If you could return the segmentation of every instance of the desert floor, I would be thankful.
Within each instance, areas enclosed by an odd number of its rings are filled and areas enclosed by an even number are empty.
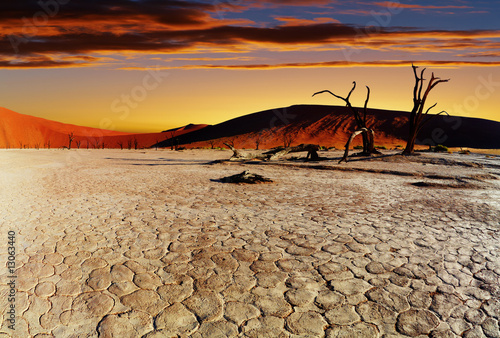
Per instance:
[[[447,337],[500,337],[498,322],[500,314],[500,158],[477,155],[424,154],[412,161],[394,155],[375,161],[356,160],[338,165],[339,151],[320,153],[333,160],[314,163],[299,162],[234,164],[227,163],[209,164],[214,159],[229,159],[230,151],[204,150],[170,151],[84,150],[0,150],[0,222],[1,236],[0,335],[19,337],[159,337],[182,336],[205,337],[397,337],[416,336]],[[9,328],[8,231],[16,232],[15,332]],[[268,177],[275,183],[251,185],[224,184],[216,180],[245,170]]]

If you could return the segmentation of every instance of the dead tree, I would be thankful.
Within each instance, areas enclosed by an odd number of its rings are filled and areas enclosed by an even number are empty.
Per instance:
[[[206,142],[211,146],[211,149],[215,149],[214,148],[216,141],[214,140],[210,140]]]
[[[426,68],[422,69],[419,77],[417,71],[418,67],[413,65],[412,66],[415,79],[415,85],[413,91],[413,108],[410,113],[409,122],[409,137],[405,148],[403,152],[404,155],[410,155],[414,153],[414,148],[418,133],[420,132],[423,126],[436,116],[443,114],[447,114],[448,112],[442,111],[438,114],[431,117],[424,121],[423,120],[431,109],[437,105],[436,103],[423,112],[427,97],[431,90],[440,83],[449,81],[449,79],[443,80],[435,77],[433,72],[427,86],[427,88],[422,97],[422,93],[425,79],[423,78]]]
[[[139,145],[139,143],[137,139],[138,138],[134,138],[133,140],[134,144],[134,149],[137,150]]]
[[[72,149],[71,148],[72,141],[74,140],[74,133],[72,132],[69,134],[68,135],[69,141],[68,150]]]
[[[177,145],[173,142],[175,142],[175,137],[176,133],[175,135],[176,130],[174,130],[170,132],[170,136],[171,150],[177,150]]]
[[[303,144],[296,146],[284,148],[279,148],[273,149],[263,153],[259,152],[254,153],[250,152],[243,152],[239,150],[234,148],[231,144],[224,143],[229,149],[233,151],[233,156],[228,160],[232,161],[245,160],[261,159],[259,160],[275,160],[280,158],[290,153],[299,152],[308,152],[307,158],[314,159],[318,159],[319,157],[317,153],[319,149],[319,145],[311,144]]]
[[[262,140],[262,131],[258,131],[260,132],[256,133],[254,141],[255,141],[255,149],[258,150]]]
[[[117,143],[121,150],[123,150],[123,141],[119,140],[121,141],[118,141]]]
[[[232,147],[230,148],[234,148],[235,144],[236,137],[229,137],[229,139],[228,137],[224,143],[226,145],[228,145]]]
[[[363,152],[359,154],[367,156],[374,154],[380,154],[380,152],[375,149],[374,144],[374,131],[366,126],[367,112],[367,105],[369,100],[370,94],[370,88],[366,85],[367,91],[367,95],[362,113],[359,112],[358,109],[354,108],[350,102],[350,97],[356,87],[356,83],[354,80],[353,86],[346,98],[340,96],[335,94],[328,90],[324,90],[319,92],[314,93],[313,96],[323,93],[328,93],[344,101],[346,105],[354,115],[357,127],[357,128],[350,137],[346,144],[344,156],[342,158],[339,162],[346,161],[348,156],[350,143],[356,135],[362,134],[363,142]]]
[[[296,139],[298,135],[298,131],[289,130],[285,130],[287,131],[284,131],[282,136],[283,142],[284,147],[287,148],[291,146],[291,145]]]

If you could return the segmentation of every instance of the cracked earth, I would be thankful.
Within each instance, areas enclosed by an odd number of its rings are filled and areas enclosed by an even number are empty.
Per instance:
[[[211,160],[229,158],[230,152],[197,150],[180,152],[163,151],[75,150],[2,150],[0,170],[0,228],[2,233],[0,284],[0,336],[15,337],[339,337],[500,337],[500,182],[499,159],[488,160],[498,166],[449,166],[430,161],[426,163],[350,162],[339,166],[357,171],[312,169],[305,166],[281,166],[250,164],[207,164]],[[7,231],[16,231],[16,330],[8,329],[8,311]],[[273,179],[271,184],[239,185],[221,183],[216,180],[245,170]],[[461,183],[470,178],[471,186],[452,187],[442,173],[457,176]],[[394,171],[390,173],[362,171],[373,167]],[[336,161],[325,161],[321,165],[337,167]],[[441,182],[436,185],[411,185],[421,182]],[[409,175],[393,175],[398,170]]]

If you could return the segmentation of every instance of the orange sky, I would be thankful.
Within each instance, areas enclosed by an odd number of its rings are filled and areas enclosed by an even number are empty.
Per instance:
[[[413,76],[411,63],[427,68],[437,76],[451,79],[432,90],[428,103],[438,102],[435,113],[445,110],[450,114],[500,120],[500,26],[496,17],[500,5],[490,3],[442,1],[437,5],[431,1],[338,2],[321,0],[231,1],[174,1],[162,6],[152,0],[125,1],[107,0],[97,3],[74,0],[47,7],[38,4],[12,3],[0,13],[0,106],[22,113],[70,123],[123,131],[154,132],[191,123],[216,123],[256,111],[298,104],[343,104],[328,94],[311,98],[313,92],[326,89],[345,96],[354,80],[359,84],[352,98],[353,105],[363,105],[366,85],[370,86],[372,93],[369,107],[409,111],[412,105]]]

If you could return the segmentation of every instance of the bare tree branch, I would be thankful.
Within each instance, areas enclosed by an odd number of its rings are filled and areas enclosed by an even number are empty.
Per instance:
[[[436,117],[444,113],[445,114],[448,116],[450,115],[445,111],[441,111],[441,112],[435,115],[433,115],[420,124],[418,128],[417,133],[418,134],[423,127],[425,125],[430,121],[434,119]]]
[[[367,89],[367,95],[364,106],[364,114],[363,119],[365,126],[366,124],[367,109],[367,105],[370,97],[370,89],[367,85],[366,87]]]
[[[357,82],[353,81],[353,86],[345,100],[348,101],[349,101],[349,99],[353,91],[354,91],[356,87],[356,83]]]
[[[349,138],[345,146],[345,151],[343,156],[338,163],[340,163],[343,161],[347,162],[347,158],[349,153],[349,148],[352,141],[356,136],[363,133],[368,132],[368,130],[367,128],[363,128],[353,132]]]

